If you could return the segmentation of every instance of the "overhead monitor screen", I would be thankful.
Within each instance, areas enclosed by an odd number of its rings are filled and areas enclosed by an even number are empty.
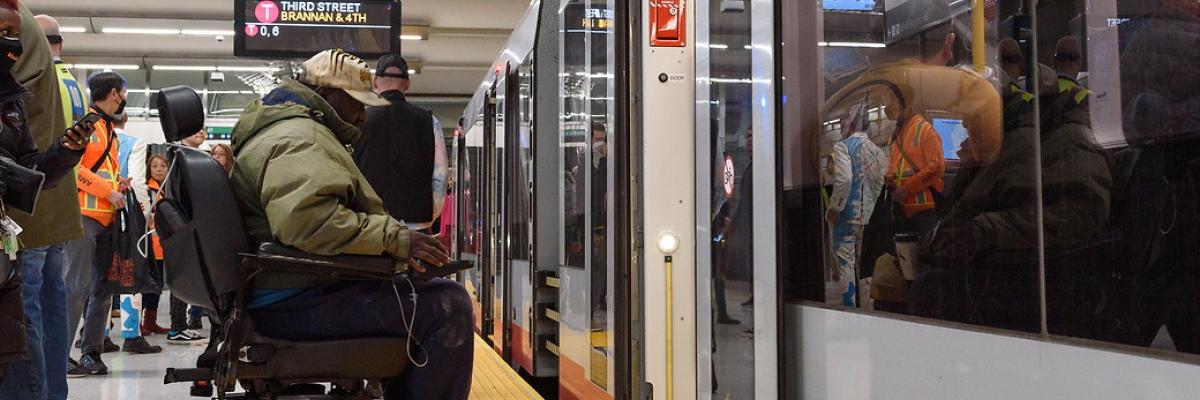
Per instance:
[[[876,0],[823,0],[823,8],[827,10],[854,11],[870,11],[875,10]]]
[[[256,0],[235,0],[235,55],[241,57],[276,58],[305,58],[324,50],[338,48],[365,58],[375,58],[384,54],[400,52],[399,44],[401,9],[400,3],[393,0],[327,1]]]
[[[962,119],[935,118],[932,121],[932,125],[935,131],[937,131],[941,139],[945,158],[948,159],[959,159],[958,153],[961,148],[962,144],[967,138],[967,131],[963,125]]]

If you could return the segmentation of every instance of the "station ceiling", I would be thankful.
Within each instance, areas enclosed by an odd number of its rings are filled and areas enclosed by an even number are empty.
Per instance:
[[[111,64],[133,64],[149,70],[153,65],[248,66],[264,65],[264,61],[236,59],[233,55],[233,38],[227,35],[220,41],[215,34],[158,34],[104,33],[106,28],[169,29],[196,31],[233,31],[234,0],[197,0],[175,1],[153,0],[114,0],[92,1],[70,0],[24,0],[34,13],[55,16],[64,27],[83,28],[83,33],[63,33],[65,45],[64,58],[68,63]],[[430,98],[460,99],[471,94],[528,6],[530,0],[403,0],[403,22],[406,28],[424,32],[426,40],[401,40],[403,55],[419,67],[419,74],[415,75],[413,93]]]

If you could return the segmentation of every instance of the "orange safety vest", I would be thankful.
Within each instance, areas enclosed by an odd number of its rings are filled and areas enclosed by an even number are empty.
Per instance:
[[[151,178],[147,180],[147,185],[150,190],[151,203],[153,204],[160,200],[162,196],[159,182]],[[155,260],[164,260],[164,255],[159,236],[156,232],[150,238],[153,251],[153,256]],[[155,224],[152,210],[151,217],[147,222],[148,228],[155,229]]]
[[[103,226],[107,227],[114,218],[115,210],[107,198],[110,193],[116,192],[119,188],[119,143],[109,124],[106,120],[101,120],[94,125],[93,133],[82,157],[76,169],[79,204],[83,215],[98,222]],[[112,142],[108,155],[94,173],[91,169],[102,158],[105,148]]]
[[[945,161],[940,137],[929,123],[921,115],[914,115],[909,119],[892,144],[888,176],[894,179],[894,186],[904,188],[911,194],[900,204],[906,217],[911,217],[920,212],[934,209],[936,205],[932,190],[944,191]]]

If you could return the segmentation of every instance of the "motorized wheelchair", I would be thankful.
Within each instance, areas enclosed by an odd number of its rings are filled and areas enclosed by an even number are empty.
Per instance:
[[[181,146],[169,146],[170,172],[163,186],[163,197],[156,205],[155,221],[168,265],[165,281],[174,296],[204,309],[215,327],[208,347],[192,369],[167,369],[165,383],[192,382],[192,395],[200,397],[268,399],[297,395],[301,398],[374,398],[382,382],[401,376],[408,367],[406,341],[401,338],[378,338],[309,342],[282,341],[258,335],[246,310],[249,286],[258,272],[282,270],[322,275],[347,280],[392,280],[394,268],[391,258],[364,256],[319,256],[275,243],[252,243],[247,234],[229,178],[223,169],[206,153]],[[192,89],[180,86],[161,90],[157,100],[165,135],[169,141],[177,141],[203,129],[204,115],[201,99]],[[243,394],[229,395],[240,384]],[[327,392],[326,383],[334,388]]]
[[[1034,250],[994,251],[983,253],[953,279],[943,272],[955,267],[930,255],[922,255],[922,261],[937,272],[919,277],[914,285],[918,307],[911,298],[910,305],[918,315],[988,326],[1033,332],[1039,332],[1038,259],[1045,258],[1047,330],[1052,334],[1098,340],[1131,343],[1134,336],[1145,335],[1139,322],[1143,300],[1136,294],[1149,269],[1160,257],[1164,233],[1160,231],[1160,224],[1171,205],[1168,183],[1163,178],[1166,166],[1162,149],[1151,146],[1133,146],[1114,153],[1113,185],[1108,224],[1096,237],[1069,247],[1047,248],[1043,255]],[[966,287],[965,291],[951,292],[945,288],[949,285]],[[949,293],[966,296],[947,301],[940,300]]]

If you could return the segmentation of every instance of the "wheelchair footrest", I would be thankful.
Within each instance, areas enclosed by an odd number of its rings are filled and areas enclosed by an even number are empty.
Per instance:
[[[213,371],[209,369],[201,368],[182,369],[168,368],[164,380],[164,384],[181,383],[186,382],[193,383],[202,381],[208,383],[213,377]]]

